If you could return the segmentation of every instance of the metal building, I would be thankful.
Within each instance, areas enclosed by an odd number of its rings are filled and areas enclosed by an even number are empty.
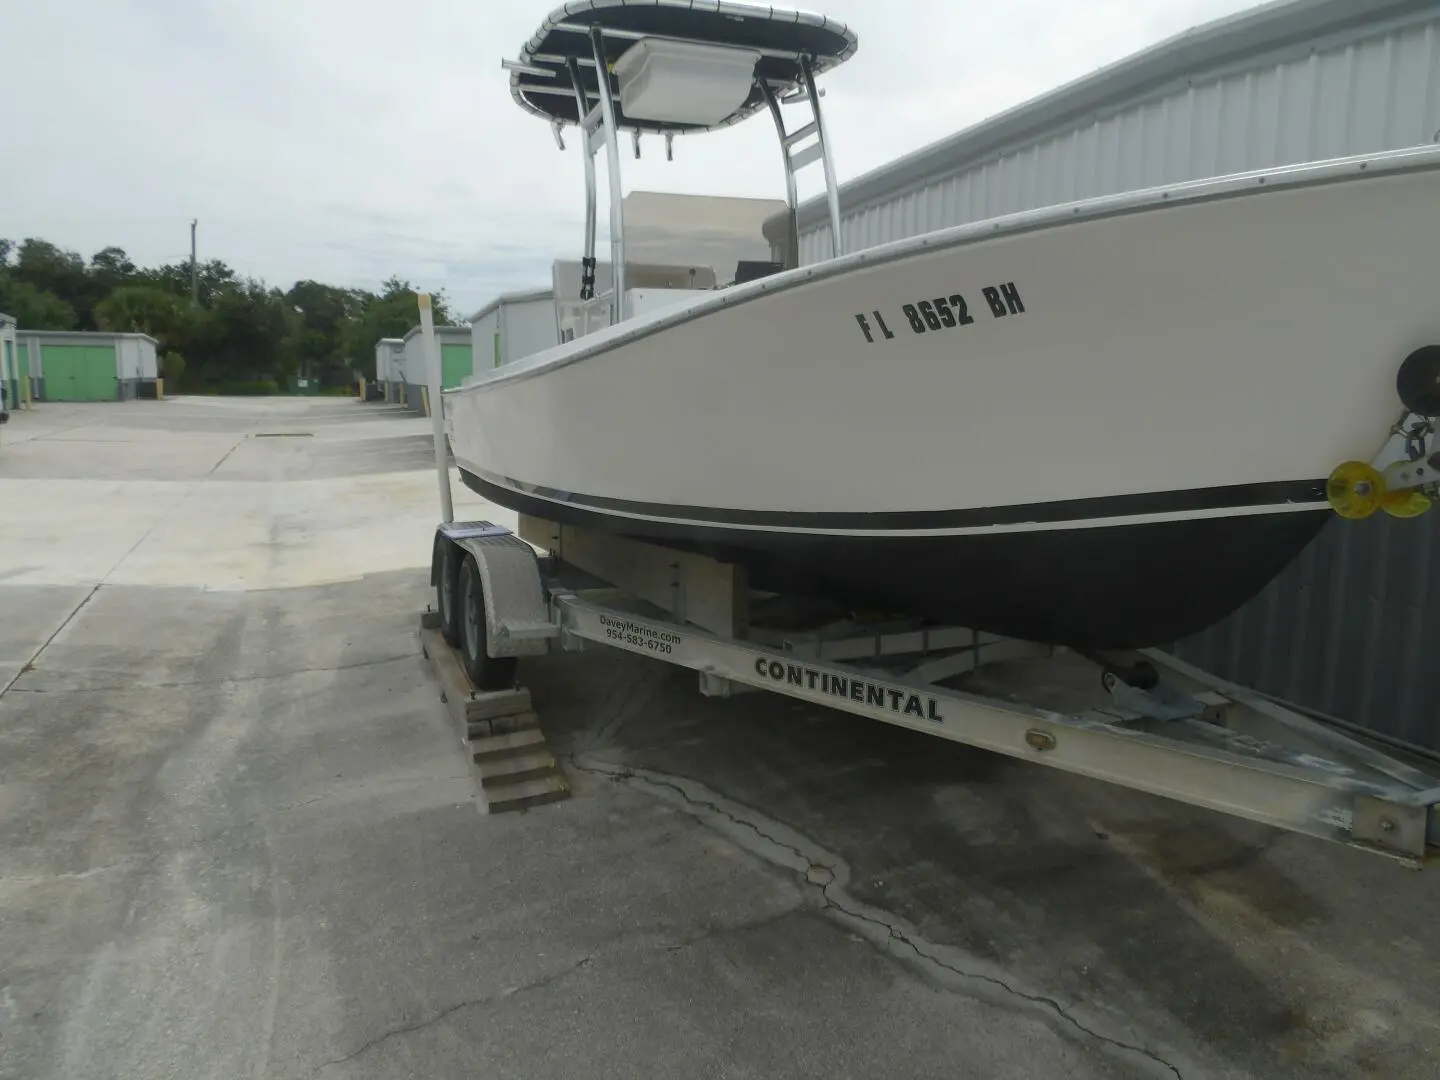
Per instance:
[[[1432,142],[1440,129],[1440,3],[1429,0],[1282,0],[1195,28],[841,185],[842,245],[850,251],[944,227],[1083,198],[1252,169]],[[831,256],[825,199],[816,197],[799,207],[800,263],[811,263]],[[777,260],[784,254],[785,215],[768,218],[764,230]]]
[[[29,398],[28,374],[22,391],[20,359],[17,352],[16,321],[12,316],[0,313],[0,388],[4,389],[3,405],[4,409],[17,409],[28,406]]]
[[[478,370],[509,363],[558,344],[558,333],[554,291],[550,287],[527,291],[502,294],[470,317],[471,337],[476,350],[475,365]]]
[[[131,400],[141,396],[154,397],[158,372],[157,341],[145,334],[131,333],[21,330],[16,331],[15,340],[20,378],[28,380],[30,398],[43,401],[98,401]]]
[[[1429,143],[1440,139],[1440,2],[1408,0],[1284,0],[1199,27],[862,176],[841,187],[842,239],[847,252],[940,227],[1067,201],[1250,169]],[[1429,664],[1424,644],[1440,636],[1440,512],[1416,521],[1335,521],[1254,602],[1204,633],[1170,646],[1177,655],[1224,677],[1346,721],[1384,739],[1440,752],[1440,667]],[[816,198],[799,208],[800,262],[811,263],[831,256],[825,202]],[[767,219],[765,232],[777,260],[784,255],[785,217]]]
[[[404,354],[405,345],[403,339],[393,338],[382,338],[375,345],[375,379],[382,389],[385,401],[392,403],[405,403]]]
[[[441,380],[442,390],[459,386],[472,372],[471,332],[468,325],[462,327],[437,325],[434,329],[441,362]],[[402,367],[405,380],[405,400],[408,408],[428,415],[427,404],[429,399],[428,382],[429,377],[421,328],[418,324],[409,330],[403,339]]]

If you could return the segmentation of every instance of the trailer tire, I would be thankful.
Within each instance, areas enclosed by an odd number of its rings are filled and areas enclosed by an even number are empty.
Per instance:
[[[444,536],[437,534],[433,556],[434,569],[432,575],[436,589],[436,608],[439,618],[442,637],[453,648],[459,647],[461,628],[460,606],[458,600],[461,559],[461,550],[456,543]]]
[[[490,657],[487,651],[487,634],[483,585],[478,566],[473,556],[467,554],[461,563],[459,573],[459,586],[456,593],[460,627],[459,642],[462,665],[475,688],[483,692],[514,687],[518,657]]]

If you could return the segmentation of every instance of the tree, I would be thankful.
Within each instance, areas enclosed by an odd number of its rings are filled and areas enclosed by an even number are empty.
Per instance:
[[[51,292],[38,289],[29,282],[12,280],[9,275],[0,274],[0,311],[15,317],[19,328],[42,330],[69,330],[77,327],[77,313],[72,306]]]
[[[392,276],[383,283],[381,298],[390,301],[403,300],[411,305],[414,310],[414,317],[410,323],[412,327],[418,323],[418,304],[417,295],[421,290],[408,281]],[[452,317],[449,311],[448,300],[443,289],[431,292],[431,304],[435,325],[460,325]]]
[[[89,270],[90,294],[96,297],[96,303],[108,296],[117,288],[132,282],[138,274],[138,269],[122,248],[110,246],[92,255]]]
[[[198,301],[201,307],[210,307],[221,293],[237,285],[236,273],[222,261],[213,259],[198,264],[196,276],[198,284]],[[157,268],[141,271],[139,276],[147,283],[164,289],[179,297],[189,298],[191,294],[191,274],[188,262],[181,264],[165,264]]]
[[[136,275],[138,270],[123,249],[112,246],[108,246],[91,256],[91,271],[92,275],[103,280],[112,280],[116,285]]]
[[[95,317],[98,328],[114,331],[144,333],[156,339],[162,350],[182,350],[188,348],[195,331],[195,318],[181,299],[155,285],[120,285],[95,307]]]
[[[197,346],[187,358],[187,365],[202,370],[204,381],[252,381],[269,378],[281,383],[294,368],[285,348],[288,325],[283,294],[255,280],[247,280],[220,293],[200,323]]]
[[[34,238],[28,238],[19,245],[16,261],[9,272],[14,281],[31,285],[40,292],[52,294],[67,305],[75,318],[74,324],[83,329],[93,329],[90,313],[90,290],[86,264],[78,253],[61,249],[50,242]]]
[[[375,378],[374,346],[382,338],[401,338],[419,322],[417,290],[410,282],[392,276],[383,285],[380,295],[370,295],[358,317],[348,327],[345,342],[345,352],[352,365],[369,379]],[[436,325],[450,325],[451,321],[444,291],[432,294],[432,311]]]
[[[196,302],[192,302],[188,262],[140,268],[121,247],[104,246],[87,260],[46,240],[32,237],[18,243],[0,238],[0,310],[16,317],[21,329],[92,330],[145,333],[158,341],[168,376],[195,389],[266,380],[282,382],[302,364],[325,383],[349,383],[351,367],[373,374],[374,345],[381,337],[401,337],[418,322],[417,288],[408,281],[392,276],[377,291],[333,286],[308,278],[282,291],[256,279],[242,278],[223,261],[213,259],[199,265]],[[454,324],[443,290],[431,294],[436,325]]]
[[[183,357],[179,352],[171,351],[163,354],[161,361],[161,376],[177,386],[183,383],[186,370],[186,365]]]
[[[310,280],[296,282],[285,295],[285,300],[298,317],[291,342],[291,353],[298,370],[318,375],[322,382],[336,384],[349,383],[346,328],[363,312],[370,294],[358,290],[338,288]]]

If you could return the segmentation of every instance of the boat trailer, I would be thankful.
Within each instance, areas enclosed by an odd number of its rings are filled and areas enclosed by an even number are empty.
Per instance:
[[[1193,668],[1155,649],[1122,657],[1089,656],[955,627],[927,625],[900,617],[798,618],[806,602],[748,589],[743,567],[617,536],[522,516],[518,532],[486,521],[450,522],[436,530],[431,574],[438,626],[477,692],[513,692],[520,657],[606,645],[694,670],[707,697],[765,690],[945,739],[1421,865],[1440,848],[1440,779],[1348,735],[1319,718]],[[962,690],[941,683],[964,677]]]

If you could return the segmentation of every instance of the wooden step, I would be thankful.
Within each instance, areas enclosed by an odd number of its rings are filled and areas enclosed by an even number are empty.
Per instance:
[[[521,730],[472,739],[472,749],[476,760],[486,757],[546,748],[545,737],[537,725]]]
[[[470,720],[466,726],[467,738],[472,741],[539,728],[539,724],[537,715],[533,711],[505,716],[498,716],[483,720]]]
[[[556,774],[556,762],[547,749],[529,753],[489,757],[475,756],[474,763],[482,784],[487,787],[496,782],[506,783],[526,779],[533,779]]]
[[[561,801],[569,797],[570,790],[563,777],[557,774],[548,777],[523,779],[510,783],[495,781],[485,785],[485,808],[490,813],[527,809],[536,806]]]
[[[570,794],[569,786],[548,746],[527,688],[482,692],[474,689],[455,651],[444,640],[433,612],[426,612],[420,618],[419,643],[441,690],[441,698],[455,723],[476,776],[483,810],[488,813],[521,810],[566,799]]]

